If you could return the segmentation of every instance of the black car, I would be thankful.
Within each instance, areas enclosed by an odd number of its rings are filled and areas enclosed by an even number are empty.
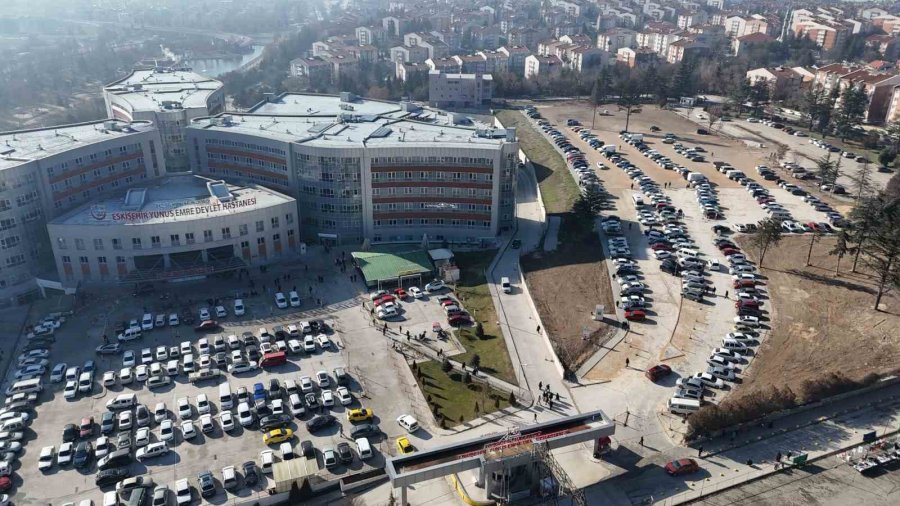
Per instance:
[[[76,467],[85,467],[91,462],[93,455],[93,448],[90,442],[86,441],[82,441],[77,445],[73,459],[73,465]]]
[[[347,463],[352,462],[353,458],[353,454],[351,449],[349,443],[345,442],[340,442],[337,446],[336,450],[339,457],[342,462]]]
[[[328,325],[324,320],[319,319],[315,319],[308,322],[311,328],[314,333],[326,333],[330,331],[330,327]]]
[[[264,401],[257,401],[255,407],[256,413],[259,419],[265,418],[272,415],[271,407],[267,406]]]
[[[100,429],[102,435],[106,435],[110,434],[114,431],[115,427],[115,414],[108,411],[104,412],[101,418]]]
[[[248,461],[242,464],[242,469],[244,476],[244,482],[248,487],[252,487],[258,483],[258,477],[257,470],[255,462],[251,461]]]
[[[273,399],[277,399],[281,398],[282,394],[281,386],[277,378],[271,378],[269,386],[269,397]]]
[[[324,428],[329,426],[337,421],[335,417],[331,415],[318,415],[306,422],[306,427],[309,432],[313,432]]]
[[[211,497],[215,495],[215,484],[212,473],[208,470],[204,470],[206,471],[201,471],[198,475],[198,482],[200,489],[202,497],[206,498]]]
[[[261,355],[257,346],[255,345],[249,345],[251,346],[246,346],[245,350],[247,354],[249,360],[254,361],[258,361]]]
[[[301,451],[302,455],[308,459],[311,458],[315,458],[316,455],[315,450],[313,443],[309,440],[305,440],[301,442]]]
[[[285,414],[274,414],[259,418],[259,424],[260,430],[265,431],[276,428],[282,427],[292,421],[291,415]]]
[[[129,477],[130,473],[127,467],[118,467],[116,468],[102,470],[96,475],[95,484],[100,488],[113,485],[125,478]]]
[[[381,434],[381,431],[378,425],[372,424],[367,423],[354,426],[351,430],[350,433],[352,439],[357,439],[359,438],[376,436]]]
[[[305,399],[306,404],[309,409],[313,410],[318,407],[318,403],[317,396],[311,392],[306,394]]]
[[[78,427],[74,424],[71,423],[64,426],[62,437],[63,442],[73,442],[77,439],[79,432]]]

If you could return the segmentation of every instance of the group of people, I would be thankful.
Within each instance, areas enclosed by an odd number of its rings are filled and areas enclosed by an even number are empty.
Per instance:
[[[541,393],[541,397],[540,401],[544,404],[548,406],[549,409],[553,409],[554,400],[558,402],[560,398],[559,392],[555,393],[550,390],[550,384],[545,385],[541,382],[539,382],[539,390]]]

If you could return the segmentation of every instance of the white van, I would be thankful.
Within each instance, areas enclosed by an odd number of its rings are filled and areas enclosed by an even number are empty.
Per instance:
[[[147,313],[142,316],[141,326],[142,330],[152,330],[154,327],[154,321],[153,317],[151,313]]]
[[[366,438],[360,438],[355,440],[360,460],[365,460],[372,457],[374,454],[370,444]]]
[[[21,417],[16,418],[5,421],[0,427],[0,430],[7,432],[21,431],[27,428],[27,422]]]
[[[667,400],[667,405],[670,412],[674,414],[690,414],[700,410],[701,401],[696,399],[687,399],[674,397]]]
[[[226,382],[219,385],[219,400],[221,408],[230,410],[233,406],[233,399],[230,384]]]
[[[116,338],[120,341],[128,341],[137,339],[141,337],[142,331],[140,327],[128,327],[124,332],[119,334]]]
[[[40,378],[34,378],[32,379],[18,381],[11,385],[6,391],[6,395],[11,396],[20,393],[38,393],[42,391],[42,383]]]
[[[643,197],[641,194],[635,193],[632,196],[633,203],[636,208],[644,205]]]
[[[678,257],[686,259],[692,257],[696,258],[699,256],[699,252],[696,250],[688,248],[679,248],[676,253]]]
[[[123,393],[108,401],[105,408],[112,410],[118,410],[129,409],[134,406],[137,402],[136,394],[132,393]]]
[[[501,286],[504,293],[511,293],[512,291],[510,280],[508,277],[502,277],[501,280]]]

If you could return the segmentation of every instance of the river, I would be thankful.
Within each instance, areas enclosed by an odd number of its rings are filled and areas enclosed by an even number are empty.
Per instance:
[[[241,55],[236,55],[233,58],[187,59],[182,62],[185,65],[189,66],[198,73],[212,77],[217,77],[237,69],[259,56],[264,51],[265,45],[253,45],[253,52]]]

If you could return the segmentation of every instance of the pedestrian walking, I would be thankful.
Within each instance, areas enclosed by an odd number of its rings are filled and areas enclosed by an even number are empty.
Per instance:
[[[776,461],[779,462],[782,460],[782,455],[780,451],[776,453]]]
[[[535,411],[533,418],[534,423],[538,422],[537,421],[537,414]]]
[[[536,329],[536,332],[539,333],[541,332],[541,327],[539,324]]]
[[[543,385],[542,381],[539,381],[539,390],[542,390],[543,389]]]
[[[407,329],[406,333],[407,339],[408,340],[409,340],[411,335],[409,330]],[[401,328],[402,330],[402,327]]]
[[[403,332],[402,325],[400,325],[399,328],[399,332],[401,333]]]
[[[639,442],[640,446],[644,447],[644,438],[645,437],[641,436]]]
[[[554,395],[556,396],[556,401],[560,401],[560,394],[558,392]]]
[[[698,449],[698,458],[702,458],[703,446],[700,446]]]
[[[630,188],[633,189],[633,184],[632,182]]]
[[[410,337],[408,333],[406,337],[408,342],[410,341]]]
[[[625,361],[626,368],[629,368],[630,364],[630,362],[629,358],[626,358]]]
[[[549,409],[553,410],[553,401],[551,398],[548,403],[549,407]]]
[[[725,298],[728,299],[729,297],[729,292],[727,289],[725,293]]]

